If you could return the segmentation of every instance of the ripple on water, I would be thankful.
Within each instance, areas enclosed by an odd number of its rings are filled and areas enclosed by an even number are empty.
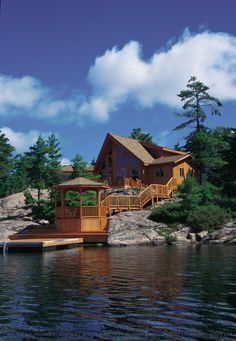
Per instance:
[[[170,247],[84,248],[41,254],[22,254],[18,255],[10,254],[5,257],[0,257],[0,334],[1,340],[27,339],[38,340],[45,338],[60,340],[73,340],[77,338],[89,339],[98,338],[106,340],[127,338],[131,340],[155,339],[161,337],[162,339],[191,340],[202,338],[212,340],[221,339],[228,340],[236,338],[236,267],[236,251],[234,247],[216,248]]]

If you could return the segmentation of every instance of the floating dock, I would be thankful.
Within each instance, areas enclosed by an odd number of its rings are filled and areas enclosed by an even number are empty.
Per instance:
[[[55,250],[60,249],[64,249],[78,247],[84,242],[83,238],[72,238],[68,239],[31,239],[4,241],[0,241],[0,249],[3,253],[10,252],[42,252]]]

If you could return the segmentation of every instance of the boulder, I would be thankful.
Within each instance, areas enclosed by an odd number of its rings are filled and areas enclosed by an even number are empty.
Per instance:
[[[142,210],[140,211],[129,211],[120,213],[109,218],[108,237],[108,245],[116,245],[116,246],[120,245],[145,244],[157,245],[161,243],[165,243],[165,237],[159,234],[162,230],[167,228],[167,225],[160,223],[154,222],[147,218],[150,214],[150,210]]]
[[[200,242],[208,235],[208,231],[202,231],[197,233],[196,232],[195,237],[196,241]]]

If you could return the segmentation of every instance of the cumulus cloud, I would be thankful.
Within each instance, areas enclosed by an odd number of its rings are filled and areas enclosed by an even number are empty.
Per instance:
[[[0,75],[0,115],[25,115],[52,120],[56,122],[72,121],[79,123],[89,119],[99,122],[106,122],[112,113],[118,110],[126,103],[132,103],[142,109],[151,108],[157,104],[161,104],[173,107],[180,106],[180,100],[176,95],[186,86],[187,82],[193,75],[210,87],[210,92],[224,102],[230,100],[236,100],[236,37],[225,33],[215,33],[207,31],[196,34],[192,34],[186,29],[177,41],[170,40],[164,48],[155,52],[150,58],[145,60],[142,55],[142,47],[139,42],[131,41],[121,48],[115,47],[106,51],[103,55],[96,58],[88,73],[88,80],[91,90],[89,96],[82,98],[81,94],[73,92],[73,95],[61,98],[55,91],[44,85],[38,80],[30,76],[18,78]]]
[[[35,117],[47,119],[52,119],[59,118],[66,120],[76,119],[79,115],[79,109],[81,104],[79,95],[63,99],[51,89],[42,84],[38,79],[30,76],[25,76],[18,78],[16,78],[9,76],[0,75],[0,115],[27,115],[31,117]]]
[[[86,113],[99,121],[104,121],[108,119],[110,113],[115,111],[124,103],[128,101],[137,104],[142,108],[151,108],[157,103],[173,107],[181,105],[179,99],[176,95],[184,88],[192,75],[196,76],[198,79],[208,85],[212,94],[224,101],[231,100],[236,100],[236,37],[230,35],[225,33],[213,33],[208,31],[193,35],[186,29],[177,42],[171,45],[168,43],[167,48],[153,54],[149,60],[144,60],[142,56],[142,47],[140,43],[132,41],[127,44],[121,49],[115,47],[107,51],[101,56],[96,59],[94,65],[89,68],[88,80],[92,88],[92,94],[90,99],[83,107],[83,113]]]
[[[9,140],[10,144],[15,147],[16,154],[17,153],[21,153],[26,151],[29,147],[35,143],[40,133],[39,131],[35,130],[31,130],[27,133],[25,133],[17,131],[13,131],[11,128],[7,127],[2,127],[0,130],[3,134],[4,133]],[[45,138],[49,136],[49,132],[44,132],[40,134]]]

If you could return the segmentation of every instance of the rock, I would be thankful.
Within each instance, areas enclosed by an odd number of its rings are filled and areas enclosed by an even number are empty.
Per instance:
[[[29,222],[21,220],[5,220],[0,222],[0,240],[9,240],[9,236],[16,233],[20,232],[25,229],[34,228],[39,226],[39,224],[35,223],[30,223],[30,225],[29,226]]]
[[[22,220],[25,221],[33,221],[33,218],[29,216],[26,216],[25,218],[24,216]]]
[[[42,219],[37,222],[41,225],[48,225],[49,223],[49,221],[47,220]]]
[[[197,233],[196,232],[195,237],[196,241],[200,242],[208,235],[208,231],[202,231]]]
[[[129,211],[120,213],[109,218],[108,237],[108,244],[115,246],[138,244],[145,244],[158,245],[161,243],[165,243],[165,237],[159,234],[162,230],[167,228],[167,225],[161,223],[157,223],[152,221],[147,218],[150,214],[150,211],[144,210],[139,211]]]
[[[197,242],[195,233],[189,233],[187,237],[187,239],[188,239],[192,242]]]
[[[190,228],[184,225],[180,224],[179,223],[176,227],[177,229],[178,230],[174,232],[170,235],[176,237],[177,241],[180,242],[191,242],[191,239],[188,238],[189,233],[190,229]]]

